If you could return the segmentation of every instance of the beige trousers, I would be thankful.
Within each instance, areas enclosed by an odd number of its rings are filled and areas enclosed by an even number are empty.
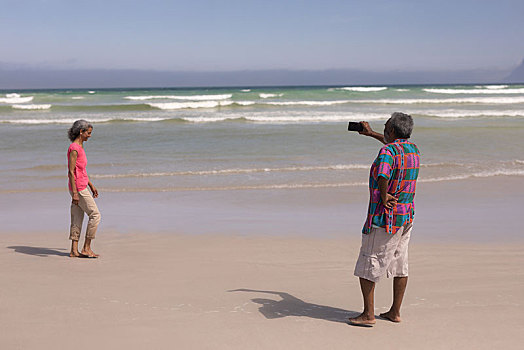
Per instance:
[[[71,218],[70,235],[69,239],[75,241],[79,240],[84,217],[84,213],[88,215],[89,219],[86,232],[86,238],[93,239],[95,238],[96,232],[101,219],[101,215],[89,189],[87,188],[78,192],[79,196],[79,200],[78,205],[71,203]]]

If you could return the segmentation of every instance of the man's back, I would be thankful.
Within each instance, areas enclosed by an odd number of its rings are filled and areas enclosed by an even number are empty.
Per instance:
[[[363,233],[368,233],[373,226],[386,228],[386,232],[393,234],[403,225],[412,221],[414,213],[414,199],[416,188],[416,181],[418,177],[419,171],[420,154],[417,146],[406,139],[398,139],[382,147],[371,168],[369,182],[370,198],[370,202],[367,219],[363,229]],[[399,199],[396,205],[393,209],[389,210],[382,205],[378,183],[379,177],[384,177],[388,182],[388,192]]]

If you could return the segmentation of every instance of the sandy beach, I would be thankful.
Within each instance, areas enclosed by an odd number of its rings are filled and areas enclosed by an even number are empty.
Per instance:
[[[395,324],[380,319],[372,330],[345,325],[344,319],[361,311],[362,303],[357,278],[352,275],[359,247],[359,230],[365,205],[365,188],[343,191],[328,189],[249,193],[237,191],[218,213],[223,217],[212,230],[205,218],[203,230],[197,231],[198,223],[186,224],[186,230],[157,231],[113,229],[108,225],[99,233],[94,247],[101,256],[100,260],[67,258],[69,248],[66,231],[45,229],[0,233],[0,263],[3,267],[0,293],[0,349],[126,348],[133,349],[299,349],[377,347],[392,349],[469,349],[520,348],[524,338],[524,312],[521,299],[524,294],[524,277],[520,268],[524,263],[524,243],[516,234],[504,236],[502,231],[492,232],[501,224],[493,219],[518,207],[515,202],[522,197],[521,178],[503,177],[504,181],[481,179],[421,185],[417,196],[418,216],[410,253],[410,279],[403,307],[403,323]],[[376,287],[376,314],[388,309],[391,301],[391,280],[384,279]],[[102,220],[110,223],[116,203],[105,203]],[[249,216],[232,223],[249,209],[260,220],[250,224]],[[244,207],[248,197],[257,204],[240,214],[237,207]],[[199,215],[209,219],[215,216],[204,204]],[[496,192],[514,188],[512,201]],[[482,201],[486,188],[491,188],[491,201]],[[273,208],[273,217],[262,210],[264,204]],[[289,218],[299,212],[305,213],[300,221]],[[54,210],[64,210],[52,207],[44,213],[52,217]],[[317,234],[321,225],[326,226],[326,235]],[[359,192],[349,200],[347,191]],[[320,222],[316,227],[308,228],[314,221]],[[287,232],[293,221],[296,229]],[[213,195],[200,193],[211,200]],[[468,227],[475,232],[463,232]],[[332,220],[342,215],[339,222]]]

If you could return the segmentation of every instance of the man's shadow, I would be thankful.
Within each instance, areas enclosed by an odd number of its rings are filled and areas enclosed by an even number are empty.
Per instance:
[[[67,249],[54,249],[41,247],[19,246],[9,246],[8,249],[12,249],[18,253],[36,256],[43,257],[47,257],[51,255],[60,256],[69,256],[69,252],[63,252]]]
[[[268,319],[282,318],[288,316],[307,317],[335,322],[345,323],[348,318],[358,316],[360,312],[346,310],[317,304],[308,303],[289,294],[284,292],[269,291],[245,289],[229,290],[229,292],[250,292],[272,294],[280,297],[282,300],[278,300],[259,298],[251,299],[253,302],[261,305],[259,311]]]

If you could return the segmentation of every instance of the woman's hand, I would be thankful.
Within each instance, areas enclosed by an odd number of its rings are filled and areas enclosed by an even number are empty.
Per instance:
[[[73,204],[78,205],[79,201],[79,197],[78,193],[73,193],[72,198],[72,202]]]
[[[94,198],[98,198],[98,191],[94,185],[90,183],[89,186],[93,195]]]

